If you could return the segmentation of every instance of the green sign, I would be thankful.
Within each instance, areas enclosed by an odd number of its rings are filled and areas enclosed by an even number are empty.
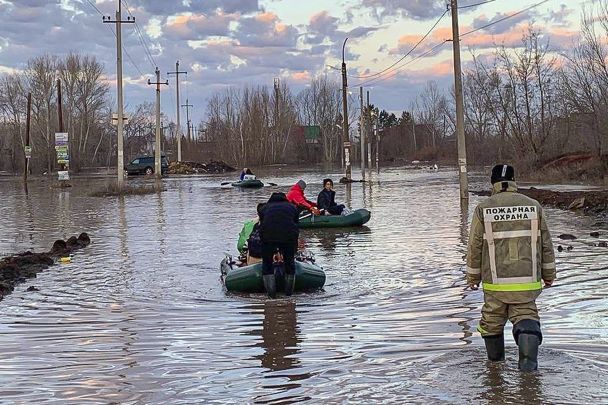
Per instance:
[[[308,143],[319,143],[320,135],[320,127],[318,126],[304,126],[304,132],[305,142]]]
[[[318,126],[306,126],[305,125],[304,130],[305,139],[314,139],[318,140],[320,136],[320,127]]]
[[[28,145],[24,147],[24,150],[26,159],[30,159],[31,157],[32,151],[32,147]]]

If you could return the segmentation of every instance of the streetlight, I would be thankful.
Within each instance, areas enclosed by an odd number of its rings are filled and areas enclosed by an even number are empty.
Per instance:
[[[347,97],[347,75],[345,59],[345,48],[348,37],[343,41],[342,54],[342,87],[343,109],[343,142],[345,174],[347,183],[351,181],[350,147],[349,134],[348,114]]]

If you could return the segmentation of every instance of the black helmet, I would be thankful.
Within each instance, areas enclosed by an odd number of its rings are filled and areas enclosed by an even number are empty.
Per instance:
[[[494,184],[498,182],[509,181],[514,181],[515,179],[514,172],[514,168],[509,165],[504,164],[502,165],[497,165],[493,167],[491,175],[491,183]]]

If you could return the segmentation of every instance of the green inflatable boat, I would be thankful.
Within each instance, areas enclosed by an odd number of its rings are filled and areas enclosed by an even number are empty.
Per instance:
[[[220,270],[223,276],[224,283],[228,291],[235,292],[260,293],[265,291],[263,283],[261,263],[240,267],[233,261],[231,257],[227,257],[220,263]],[[322,268],[310,262],[296,261],[296,271],[295,292],[316,290],[322,288],[326,280],[326,276]],[[284,286],[284,280],[277,280],[277,291],[282,293]]]
[[[231,185],[235,187],[246,188],[260,188],[264,186],[263,182],[257,179],[249,179],[247,180],[243,180],[236,182],[231,183]]]
[[[322,215],[318,216],[309,214],[301,218],[300,219],[299,224],[300,228],[330,228],[345,227],[362,226],[370,220],[371,212],[365,209],[358,209],[345,216],[339,215]]]

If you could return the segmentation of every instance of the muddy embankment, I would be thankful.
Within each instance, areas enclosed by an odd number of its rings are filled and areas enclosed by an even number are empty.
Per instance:
[[[237,171],[235,168],[222,161],[213,161],[213,160],[206,163],[192,162],[188,161],[176,162],[171,162],[169,166],[168,173],[171,174],[218,174]]]
[[[542,205],[545,206],[571,210],[579,210],[588,215],[597,216],[599,220],[605,223],[608,219],[607,213],[608,209],[608,191],[558,191],[539,189],[533,187],[529,188],[519,188],[517,191],[536,200]],[[473,194],[483,196],[490,196],[490,191],[474,191]]]
[[[49,252],[35,253],[28,251],[0,259],[0,301],[6,295],[12,292],[16,284],[24,282],[28,279],[35,278],[38,273],[59,262],[64,261],[69,261],[69,255],[74,251],[83,248],[91,243],[89,236],[85,233],[81,233],[78,237],[73,236],[66,240],[56,240]],[[36,290],[35,286],[31,286],[27,290]]]

